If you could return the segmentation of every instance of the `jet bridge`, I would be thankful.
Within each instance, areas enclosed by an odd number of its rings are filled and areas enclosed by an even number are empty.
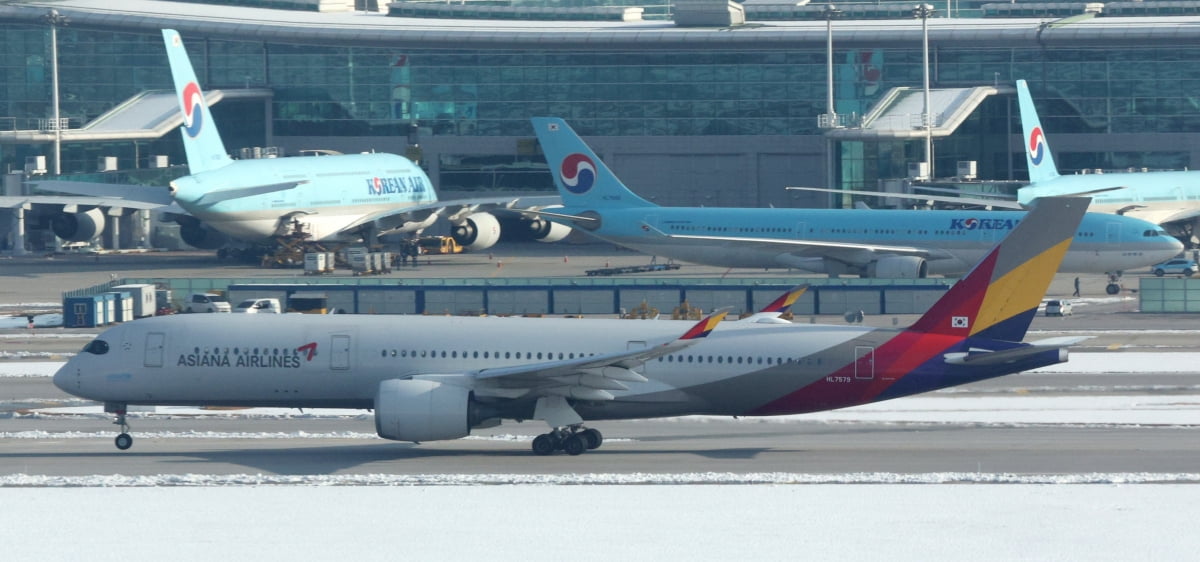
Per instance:
[[[183,121],[174,90],[151,90],[137,94],[78,129],[62,128],[59,132],[63,143],[123,140],[150,140],[160,138],[181,126]],[[0,144],[51,143],[56,139],[53,119],[32,120],[32,129],[0,131]],[[205,90],[205,101],[210,107],[226,99],[258,99],[269,101],[273,96],[273,90],[266,88],[249,88],[251,89]],[[269,117],[269,108],[264,103],[264,110]]]
[[[838,141],[863,140],[909,139],[924,138],[925,130],[922,118],[924,111],[924,92],[922,88],[898,87],[890,89],[873,108],[854,126],[829,129],[826,133],[827,137]],[[930,89],[931,136],[936,137],[946,137],[952,134],[988,96],[1001,94],[1010,95],[1015,94],[1015,87],[997,86]]]

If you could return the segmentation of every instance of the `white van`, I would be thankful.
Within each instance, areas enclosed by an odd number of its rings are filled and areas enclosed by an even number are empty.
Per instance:
[[[1051,300],[1046,303],[1045,314],[1047,316],[1065,316],[1072,315],[1072,303],[1068,300]]]
[[[234,313],[259,314],[280,314],[282,312],[279,300],[274,298],[252,298],[241,301],[233,310]]]
[[[210,293],[195,293],[189,297],[183,309],[186,313],[227,313],[231,312],[231,307],[229,302],[221,295]]]

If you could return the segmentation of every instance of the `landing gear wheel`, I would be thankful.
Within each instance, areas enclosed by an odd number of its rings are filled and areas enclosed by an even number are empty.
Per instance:
[[[133,438],[127,433],[120,433],[115,439],[115,446],[120,450],[126,450],[131,447],[133,442]]]
[[[580,434],[576,433],[567,438],[563,443],[563,450],[568,454],[572,456],[577,456],[588,450],[588,441]]]
[[[541,434],[534,439],[532,445],[532,449],[535,454],[540,456],[544,456],[552,454],[556,450],[555,441],[550,434]]]
[[[592,450],[600,447],[603,442],[603,436],[598,430],[590,428],[578,433],[583,436],[587,444],[587,449]]]
[[[1121,286],[1115,283],[1111,283],[1106,286],[1106,293],[1110,295],[1115,295],[1119,294],[1121,290]]]

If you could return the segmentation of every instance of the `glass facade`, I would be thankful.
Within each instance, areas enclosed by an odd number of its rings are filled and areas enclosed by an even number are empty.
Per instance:
[[[451,50],[339,47],[187,38],[187,43],[197,72],[207,88],[270,87],[273,91],[271,131],[278,137],[341,137],[404,136],[411,122],[420,124],[420,135],[530,137],[530,116],[560,115],[584,136],[818,136],[817,115],[826,112],[825,52],[823,43],[806,49],[604,50]],[[954,87],[1030,80],[1045,129],[1055,135],[1078,133],[1189,133],[1200,130],[1200,65],[1200,47],[1148,48],[1039,48],[941,49],[934,44],[931,56],[933,87]],[[65,28],[59,30],[61,112],[76,128],[143,90],[172,87],[159,35]],[[0,61],[0,128],[21,129],[23,123],[50,116],[49,28],[7,24],[0,32],[6,55]],[[907,48],[835,49],[838,114],[865,113],[891,87],[920,85],[922,77],[920,44]],[[951,139],[937,139],[937,174],[952,173],[955,160],[979,160],[981,176],[1005,179],[1025,165],[1009,156],[1006,139],[1020,128],[1006,97],[987,101]],[[894,141],[841,147],[842,185],[873,188],[875,178],[903,176],[903,164],[920,158],[920,143]],[[1181,167],[1193,164],[1186,152],[1123,152],[1063,156],[1062,167]],[[175,154],[172,161],[181,161],[177,140],[171,135],[160,141],[64,147],[64,168],[87,168],[94,153]],[[245,106],[219,104],[214,110],[238,115],[222,122],[229,150],[263,144],[264,122]],[[0,155],[6,168],[19,168],[26,154],[46,153],[43,146],[2,145]]]

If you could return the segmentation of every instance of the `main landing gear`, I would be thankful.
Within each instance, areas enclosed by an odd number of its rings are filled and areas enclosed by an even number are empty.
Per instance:
[[[532,449],[535,454],[543,456],[551,454],[557,450],[561,450],[572,456],[577,456],[588,450],[599,448],[603,442],[603,436],[597,429],[585,428],[580,424],[568,426],[556,428],[548,433],[539,435],[533,440]]]
[[[120,450],[127,450],[132,446],[133,438],[128,432],[130,428],[126,421],[127,408],[125,404],[119,404],[105,403],[105,413],[116,413],[116,419],[113,423],[121,428],[121,432],[114,440],[115,446]]]

